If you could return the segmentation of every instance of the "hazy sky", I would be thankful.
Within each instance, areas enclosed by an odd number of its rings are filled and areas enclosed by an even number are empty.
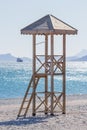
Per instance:
[[[32,46],[31,39],[32,37],[28,35],[21,35],[20,33],[20,29],[21,29],[42,17],[48,14],[51,14],[62,20],[67,23],[74,27],[78,30],[78,35],[73,35],[67,36],[67,55],[69,56],[74,55],[80,51],[84,49],[87,49],[87,0],[0,0],[0,54],[5,53],[10,53],[14,55],[15,56],[26,56],[31,57],[32,55]]]

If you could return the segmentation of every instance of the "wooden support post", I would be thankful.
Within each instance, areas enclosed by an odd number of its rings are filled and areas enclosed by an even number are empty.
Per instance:
[[[54,48],[54,38],[52,34],[51,37],[51,115],[55,114],[53,112],[53,106],[54,102],[53,102],[54,88],[54,79],[53,70],[54,72],[53,62]]]
[[[36,114],[35,108],[36,104],[36,100],[35,97],[36,99],[35,90],[35,79],[36,65],[36,35],[33,35],[33,90],[34,94],[33,99],[33,104],[32,105],[33,108],[32,111],[33,109],[32,114],[34,117]]]
[[[49,113],[48,112],[48,110],[46,106],[48,106],[48,97],[47,99],[48,95],[47,93],[48,91],[48,80],[47,71],[45,67],[46,78],[45,79],[45,105],[46,103],[45,108],[45,114]],[[47,67],[47,62],[48,50],[48,35],[45,35],[45,64]]]
[[[67,35],[63,34],[63,111],[62,111],[64,115],[66,112],[66,36]]]

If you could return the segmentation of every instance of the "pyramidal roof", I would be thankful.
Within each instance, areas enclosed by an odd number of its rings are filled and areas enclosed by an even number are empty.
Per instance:
[[[22,29],[21,30],[21,34],[42,34],[40,35],[45,34],[77,34],[77,30],[71,26],[64,22],[52,15],[47,15],[45,16],[33,23],[29,25]]]

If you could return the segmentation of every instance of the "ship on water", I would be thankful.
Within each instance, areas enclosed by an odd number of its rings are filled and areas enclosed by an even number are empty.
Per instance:
[[[20,58],[17,58],[17,62],[22,62],[24,61]]]

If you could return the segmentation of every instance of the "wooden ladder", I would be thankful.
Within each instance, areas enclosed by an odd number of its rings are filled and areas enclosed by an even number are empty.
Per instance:
[[[33,76],[32,76],[29,84],[24,97],[20,108],[17,116],[17,119],[26,117],[26,115],[30,106],[32,100],[35,93],[34,94],[34,89],[36,89],[38,82],[40,77],[36,76],[35,77],[35,86],[34,87],[36,88],[33,89]],[[32,89],[32,92],[30,96],[30,93],[30,89]]]

